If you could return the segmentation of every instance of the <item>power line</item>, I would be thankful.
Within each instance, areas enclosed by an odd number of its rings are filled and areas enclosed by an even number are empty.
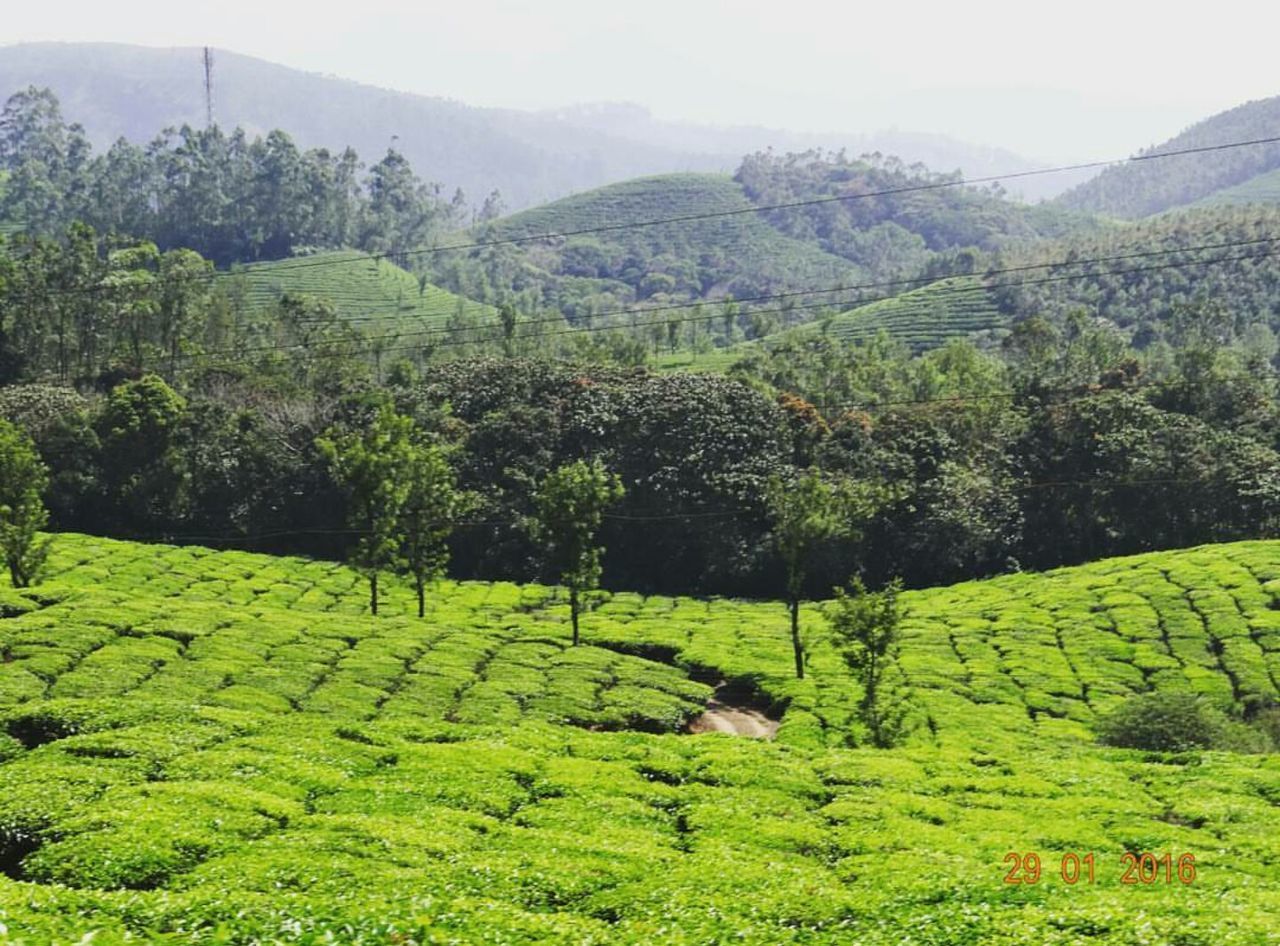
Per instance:
[[[433,245],[398,251],[364,254],[341,259],[286,260],[271,264],[274,273],[288,273],[315,267],[428,255],[443,252],[522,244],[530,242],[733,217],[912,193],[979,185],[1043,175],[1121,165],[1128,163],[1207,153],[1260,145],[1280,143],[1280,136],[1269,137],[1135,155],[1126,158],[1087,162],[980,177],[927,181],[872,191],[824,196],[773,204],[673,216],[498,239]],[[195,277],[210,280],[242,275],[242,271],[216,271]],[[104,291],[102,286],[61,290],[67,293]]]
[[[746,297],[698,301],[651,306],[631,306],[593,312],[592,319],[680,310],[719,305],[739,305],[804,296],[885,288],[913,286],[919,288],[957,278],[986,278],[995,275],[1126,260],[1214,249],[1236,248],[1280,242],[1280,236],[1255,239],[1219,242],[1082,259],[1064,260],[988,269],[984,271],[943,277],[923,276],[850,284],[842,284],[826,288],[789,290]],[[343,324],[379,321],[386,315],[394,315],[396,310],[385,310],[380,313],[340,319]],[[518,322],[520,326],[565,321],[563,317],[528,319]],[[303,321],[314,323],[322,320],[308,319]],[[429,331],[449,331],[444,328]],[[722,311],[715,317],[723,317]]]
[[[521,244],[546,239],[555,239],[754,214],[911,193],[985,184],[1064,172],[1099,168],[1128,163],[1227,150],[1258,145],[1280,143],[1280,136],[1263,138],[1130,156],[1126,158],[1088,162],[981,177],[926,182],[852,194],[832,195],[774,204],[657,218],[634,222],[558,231],[552,231],[518,237],[431,246],[397,252],[370,254],[370,258],[381,259],[432,254],[442,252]],[[280,270],[290,271],[316,265],[325,265],[324,261],[305,261],[291,267],[280,266]]]

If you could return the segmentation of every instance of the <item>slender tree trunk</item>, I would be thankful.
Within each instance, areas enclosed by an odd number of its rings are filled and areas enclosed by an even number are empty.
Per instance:
[[[804,679],[804,654],[800,635],[799,620],[799,610],[800,602],[798,598],[791,598],[788,603],[791,621],[791,633],[794,655],[796,674],[798,679]]]
[[[416,579],[416,586],[418,605],[418,616],[420,619],[425,617],[425,597],[424,582],[419,575]]]
[[[376,616],[378,613],[378,576],[376,572],[372,572],[369,579],[370,587],[370,606],[372,615]]]
[[[572,642],[573,646],[578,646],[580,638],[579,635],[579,605],[578,590],[571,587],[570,592],[571,622],[572,624]]]

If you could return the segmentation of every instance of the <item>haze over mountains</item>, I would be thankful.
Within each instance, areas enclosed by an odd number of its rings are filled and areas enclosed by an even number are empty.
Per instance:
[[[852,154],[880,151],[942,171],[961,170],[971,177],[1031,169],[1034,163],[1005,150],[957,141],[946,136],[903,131],[815,134],[746,127],[720,127],[661,121],[641,106],[626,104],[580,105],[540,112],[474,107],[456,101],[387,90],[336,77],[305,72],[219,49],[215,54],[215,119],[225,127],[242,126],[253,134],[283,127],[304,147],[355,148],[365,161],[373,161],[393,143],[426,179],[439,182],[448,193],[460,186],[475,205],[496,188],[509,209],[519,209],[589,188],[642,175],[678,171],[733,171],[745,154],[770,147],[779,152],[845,148]],[[121,136],[146,143],[162,126],[204,125],[205,105],[200,51],[195,48],[164,49],[115,44],[33,43],[0,48],[0,91],[5,95],[34,84],[55,90],[69,120],[81,122],[97,149]],[[1029,198],[1048,197],[1081,179],[1055,175],[1023,181],[1010,189]],[[832,124],[856,125],[857,116],[833,116]]]

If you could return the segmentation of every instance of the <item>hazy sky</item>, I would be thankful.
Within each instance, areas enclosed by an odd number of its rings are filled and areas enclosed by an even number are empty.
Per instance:
[[[454,0],[450,2],[369,0],[353,3],[136,0],[9,3],[0,18],[0,41],[95,40],[163,46],[210,45],[382,86],[458,99],[472,104],[538,108],[592,101],[633,101],[649,106],[660,118],[729,124],[756,124],[810,131],[933,130],[1053,161],[1117,157],[1168,137],[1200,117],[1249,99],[1280,94],[1275,48],[1280,5],[1266,0],[1217,0],[1211,5],[1145,0],[944,3],[787,0]]]

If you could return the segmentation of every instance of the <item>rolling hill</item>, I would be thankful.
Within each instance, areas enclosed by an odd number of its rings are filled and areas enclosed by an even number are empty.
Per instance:
[[[1140,161],[1108,168],[1092,179],[1073,188],[1056,200],[1061,206],[1127,218],[1139,218],[1200,201],[1220,191],[1228,190],[1280,167],[1280,141],[1266,144],[1174,157],[1157,161]],[[1280,123],[1280,96],[1250,102],[1205,119],[1158,146],[1139,152],[1144,155],[1275,137]]]
[[[725,175],[685,174],[642,178],[593,190],[497,220],[471,234],[480,242],[527,241],[465,252],[437,254],[432,261],[438,282],[465,295],[476,284],[517,291],[534,290],[540,306],[562,310],[571,319],[590,318],[596,311],[634,302],[753,296],[775,290],[834,284],[856,277],[857,266],[814,245],[782,234],[755,214],[740,185]],[[715,214],[712,218],[632,227],[645,221]],[[598,228],[605,231],[541,240],[528,239],[546,233],[571,233]]]
[[[471,107],[454,100],[392,91],[326,75],[313,74],[219,49],[215,55],[215,116],[224,128],[242,126],[252,134],[285,128],[302,147],[354,148],[368,161],[377,159],[392,139],[424,179],[441,182],[448,191],[461,186],[476,205],[493,189],[499,189],[509,207],[524,208],[577,191],[637,176],[664,172],[732,170],[744,153],[772,146],[780,151],[849,147],[854,153],[884,151],[943,168],[963,168],[972,175],[1026,170],[1031,163],[1005,151],[961,143],[938,135],[832,133],[825,135],[800,135],[765,128],[725,129],[660,122],[635,106],[600,106],[537,112]],[[99,151],[120,137],[145,145],[162,127],[205,124],[201,51],[195,48],[162,49],[114,44],[32,43],[0,47],[0,97],[31,85],[52,87],[67,113],[82,123]]]
[[[1191,692],[1230,710],[1280,696],[1280,542],[1252,542],[1146,555],[907,594],[902,658],[919,725],[902,749],[851,748],[854,692],[813,608],[805,608],[813,671],[802,683],[790,678],[784,609],[777,603],[605,595],[584,626],[585,647],[569,648],[564,597],[550,587],[446,582],[432,592],[427,620],[410,619],[410,590],[394,586],[382,618],[367,617],[360,577],[338,565],[61,535],[47,583],[0,599],[0,942],[202,942],[341,942],[648,943],[1095,943],[1174,942],[1228,946],[1269,943],[1280,904],[1280,759],[1228,752],[1152,753],[1095,747],[1095,720],[1134,692]],[[776,742],[680,733],[718,681],[723,700],[753,699],[782,719]],[[1196,871],[1125,885],[1124,852],[1194,856]],[[1045,866],[1038,884],[1007,884],[1008,852],[1038,852]],[[1069,885],[1058,871],[1066,852],[1096,853],[1097,879]]]

